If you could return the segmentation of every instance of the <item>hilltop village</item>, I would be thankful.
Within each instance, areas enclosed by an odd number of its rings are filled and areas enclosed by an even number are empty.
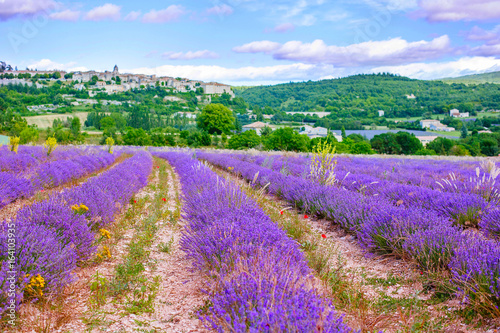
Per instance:
[[[11,67],[7,68],[0,76],[0,85],[13,84],[27,84],[31,87],[33,78],[40,80],[42,82],[34,82],[37,88],[43,87],[42,81],[49,81],[53,80],[70,81],[73,85],[75,89],[81,90],[85,89],[89,91],[90,96],[99,92],[103,92],[111,94],[128,91],[132,89],[144,89],[149,86],[152,87],[158,86],[171,88],[176,92],[184,93],[182,92],[196,91],[209,95],[227,93],[234,97],[234,94],[229,85],[213,82],[206,83],[201,81],[177,77],[161,76],[141,74],[120,73],[117,65],[115,65],[113,71],[106,71],[102,72],[94,71],[81,71],[69,72],[58,70],[41,71],[28,69],[24,70],[16,70]]]

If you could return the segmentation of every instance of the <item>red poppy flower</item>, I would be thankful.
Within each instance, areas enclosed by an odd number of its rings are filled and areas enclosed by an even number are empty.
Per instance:
[[[43,188],[41,191],[42,192],[44,192]]]
[[[135,200],[132,202],[137,203],[137,201]]]
[[[283,211],[282,209],[280,212],[280,213],[282,216],[284,212]]]
[[[307,213],[306,215],[305,213],[304,218],[307,219],[308,217]]]
[[[328,237],[324,234],[322,234],[321,236],[322,238],[326,238]]]
[[[166,198],[162,198],[162,201],[166,202]]]

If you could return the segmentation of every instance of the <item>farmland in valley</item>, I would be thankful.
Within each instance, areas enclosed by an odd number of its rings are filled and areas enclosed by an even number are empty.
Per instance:
[[[45,332],[122,331],[175,332],[180,331],[291,332],[485,332],[499,327],[500,285],[500,171],[494,159],[420,159],[376,157],[356,157],[332,154],[330,145],[322,144],[311,154],[231,152],[227,151],[115,146],[58,146],[54,143],[43,146],[0,147],[0,217],[2,221],[1,241],[0,302],[2,332]]]

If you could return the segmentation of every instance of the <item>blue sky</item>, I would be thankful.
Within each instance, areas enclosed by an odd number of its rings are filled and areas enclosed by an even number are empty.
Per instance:
[[[27,68],[73,70],[111,70],[116,63],[123,72],[178,76],[207,81],[216,81],[236,85],[252,85],[342,77],[359,73],[390,72],[421,79],[430,79],[500,70],[500,0],[342,0],[338,1],[316,0],[297,0],[155,1],[130,1],[0,0],[0,59],[20,69]]]

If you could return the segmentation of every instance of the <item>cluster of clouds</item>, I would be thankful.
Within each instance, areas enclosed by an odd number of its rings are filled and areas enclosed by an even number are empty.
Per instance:
[[[320,39],[309,42],[294,40],[279,42],[268,40],[256,40],[232,48],[233,52],[272,59],[283,62],[272,66],[249,66],[235,68],[220,66],[168,65],[152,68],[131,68],[130,72],[189,77],[196,79],[242,84],[247,83],[272,83],[311,79],[331,78],[361,73],[390,72],[421,79],[427,79],[500,70],[500,24],[490,29],[475,26],[466,32],[462,32],[462,36],[471,46],[454,47],[448,35],[444,34],[427,40],[408,41],[401,37],[375,41],[371,40],[347,45],[332,45]],[[159,24],[177,21],[191,14],[190,18],[226,17],[235,13],[235,8],[252,12],[268,10],[267,14],[277,18],[277,25],[264,31],[275,33],[289,33],[302,26],[310,26],[316,23],[320,14],[324,17],[330,16],[334,20],[346,19],[348,14],[341,12],[329,12],[327,6],[333,3],[326,0],[295,0],[286,2],[281,0],[228,0],[196,12],[191,11],[182,5],[172,4],[162,9],[126,11],[119,5],[107,3],[86,10],[62,4],[59,0],[0,0],[0,21],[43,14],[53,20],[66,21],[134,21]],[[352,6],[361,5],[387,9],[392,13],[397,11],[415,19],[422,19],[428,22],[497,22],[500,18],[500,0],[354,0]],[[210,50],[193,50],[182,52],[163,52],[160,57],[169,60],[218,59],[220,55]],[[38,69],[86,70],[75,63],[59,63],[44,59],[28,65]]]
[[[390,11],[399,11],[408,13],[413,16],[423,18],[430,22],[469,21],[478,20],[495,20],[500,18],[500,2],[496,0],[448,0],[444,1],[428,0],[360,0],[362,4],[377,8],[384,8]],[[28,16],[43,13],[48,13],[52,19],[58,20],[73,21],[80,19],[96,21],[101,20],[118,20],[123,18],[130,21],[138,19],[143,13],[135,11],[122,15],[121,6],[109,3],[96,7],[86,12],[66,8],[62,3],[55,0],[0,0],[0,20],[5,20],[21,16]],[[219,4],[205,10],[202,14],[223,16],[232,15],[236,6],[251,11],[266,10],[275,16],[279,16],[284,20],[295,21],[295,25],[309,26],[317,21],[318,13],[325,14],[325,9],[328,10],[329,1],[323,0],[298,0],[287,2],[276,0],[263,1],[259,0],[227,0],[226,3]],[[182,5],[170,5],[169,7],[159,10],[152,10],[143,14],[142,22],[162,23],[177,19],[188,12]],[[290,26],[276,26],[276,30],[289,30]],[[358,2],[354,1],[354,6]],[[285,22],[281,24],[291,24]]]
[[[257,41],[233,48],[233,51],[240,53],[262,53],[271,55],[275,60],[284,60],[299,61],[307,63],[319,63],[330,64],[341,67],[350,67],[372,65],[399,64],[437,58],[450,53],[450,39],[446,34],[429,41],[423,41],[409,42],[401,38],[395,38],[383,41],[375,41],[365,42],[344,46],[328,45],[322,40],[316,40],[311,43],[306,43],[299,41],[290,41],[283,44],[270,41]]]
[[[0,0],[0,20],[6,20],[18,17],[28,17],[43,14],[54,20],[67,21],[77,21],[81,19],[87,21],[102,21],[106,20],[115,21],[123,20],[128,21],[134,21],[140,18],[143,23],[165,23],[177,20],[189,12],[183,5],[172,5],[160,10],[153,9],[143,14],[141,11],[132,11],[126,14],[122,14],[122,6],[110,3],[106,3],[84,12],[77,10],[66,8],[59,3],[53,0]],[[213,6],[203,11],[202,15],[207,16],[213,15],[222,16],[232,15],[233,11],[233,7],[225,4]]]

